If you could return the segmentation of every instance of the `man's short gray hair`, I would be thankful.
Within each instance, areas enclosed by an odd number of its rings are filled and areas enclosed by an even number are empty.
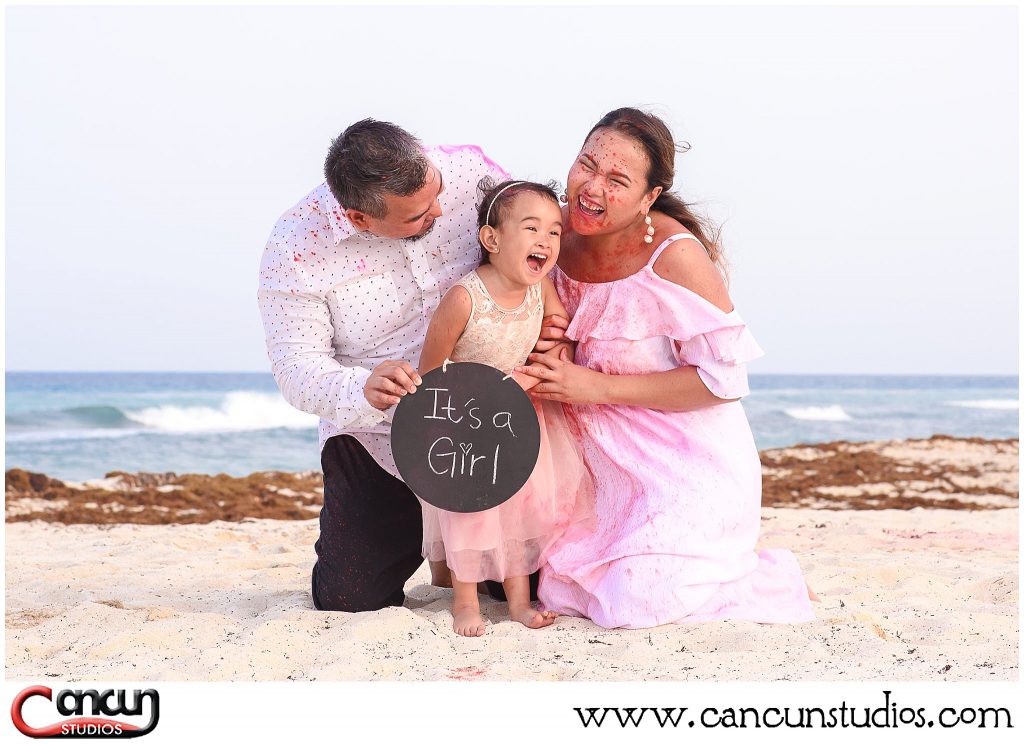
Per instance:
[[[325,178],[333,194],[344,209],[353,209],[378,219],[384,218],[388,212],[384,195],[408,196],[422,188],[429,172],[430,162],[423,152],[419,140],[397,125],[368,118],[351,125],[332,142],[324,166]]]

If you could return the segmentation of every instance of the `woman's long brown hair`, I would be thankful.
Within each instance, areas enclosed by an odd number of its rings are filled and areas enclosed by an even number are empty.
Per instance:
[[[694,210],[692,205],[670,191],[674,181],[675,156],[677,152],[686,152],[690,146],[684,142],[677,147],[668,126],[658,117],[635,108],[625,107],[609,112],[599,120],[586,136],[585,141],[598,129],[612,129],[636,140],[641,144],[647,154],[650,166],[647,176],[647,191],[659,186],[663,189],[651,207],[678,221],[706,247],[712,260],[725,276],[727,268],[720,244],[720,229],[705,217]]]

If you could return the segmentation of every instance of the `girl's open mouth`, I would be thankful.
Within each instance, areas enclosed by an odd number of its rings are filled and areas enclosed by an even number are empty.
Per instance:
[[[549,256],[536,252],[529,255],[526,260],[530,273],[537,274],[541,274],[546,264]]]

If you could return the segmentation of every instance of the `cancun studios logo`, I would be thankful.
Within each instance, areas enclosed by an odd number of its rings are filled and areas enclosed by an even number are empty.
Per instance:
[[[12,704],[11,715],[15,727],[24,735],[34,738],[134,738],[150,733],[157,725],[159,718],[159,695],[155,689],[134,690],[130,702],[127,690],[62,690],[54,696],[51,688],[39,685],[26,688],[17,694]],[[43,727],[34,727],[25,722],[22,712],[25,701],[34,696],[40,696],[55,703],[56,710],[61,716],[70,717]],[[144,701],[149,699],[148,721],[143,725],[102,716],[142,717]],[[88,700],[91,716],[83,716]]]

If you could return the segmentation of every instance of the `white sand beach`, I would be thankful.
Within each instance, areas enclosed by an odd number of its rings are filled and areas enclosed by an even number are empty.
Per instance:
[[[762,625],[744,621],[664,626],[649,630],[604,630],[583,619],[562,617],[551,627],[533,631],[508,621],[505,605],[482,597],[482,611],[490,625],[482,638],[462,638],[451,632],[450,590],[431,586],[426,565],[407,582],[407,606],[360,614],[316,612],[311,606],[309,578],[318,521],[265,519],[184,524],[65,524],[35,520],[6,524],[6,671],[8,678],[195,680],[753,680],[1016,680],[1018,673],[1018,508],[953,509],[931,508],[850,510],[765,507],[760,547],[787,547],[795,553],[811,585],[822,598],[815,621],[799,625]],[[1002,472],[1002,485],[1016,488],[1016,445],[1011,470]]]

